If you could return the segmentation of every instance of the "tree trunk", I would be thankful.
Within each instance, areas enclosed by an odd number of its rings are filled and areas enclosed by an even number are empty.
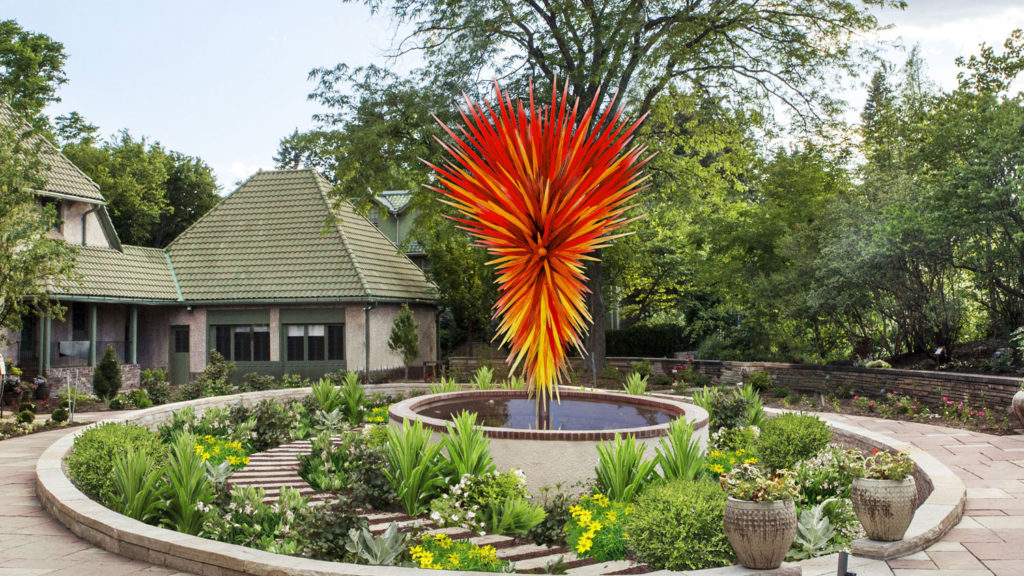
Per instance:
[[[588,262],[587,268],[588,287],[591,291],[589,302],[589,309],[592,319],[592,323],[586,343],[588,355],[587,362],[597,375],[604,369],[606,361],[605,318],[605,308],[602,287],[602,264],[600,260],[600,250],[593,255],[599,260]]]

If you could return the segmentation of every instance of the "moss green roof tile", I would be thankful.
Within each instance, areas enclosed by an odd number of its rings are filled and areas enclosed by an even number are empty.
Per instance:
[[[186,301],[291,300],[410,300],[433,301],[436,297],[434,289],[418,267],[396,249],[379,230],[344,201],[332,212],[328,203],[329,184],[313,170],[282,170],[261,172],[253,176],[170,244],[167,248],[183,295]],[[328,217],[333,213],[337,218],[332,224]]]
[[[95,204],[105,204],[105,200],[96,184],[60,152],[52,143],[38,135],[34,135],[31,140],[40,147],[40,159],[48,165],[47,182],[43,189],[38,192],[44,195],[51,195],[79,200]],[[0,123],[17,130],[28,130],[28,124],[5,102],[0,99]]]
[[[109,298],[116,299],[178,301],[178,294],[164,250],[124,245],[123,252],[103,247],[79,246],[75,266],[80,278],[80,283],[72,283],[55,291],[57,295],[88,298]]]
[[[412,194],[407,190],[394,190],[390,191],[382,191],[376,198],[381,204],[390,211],[395,213],[403,211],[412,199]]]

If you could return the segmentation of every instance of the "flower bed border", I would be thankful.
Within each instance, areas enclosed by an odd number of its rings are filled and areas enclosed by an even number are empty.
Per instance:
[[[293,574],[308,576],[423,576],[423,572],[414,568],[385,567],[329,562],[275,554],[180,533],[139,522],[102,506],[79,491],[65,474],[63,459],[72,446],[75,436],[89,427],[83,427],[61,437],[43,452],[36,465],[36,492],[45,510],[78,536],[103,549],[131,558],[203,576],[279,576]],[[966,495],[963,483],[939,461],[907,444],[883,441],[878,435],[857,427],[833,423],[837,438],[852,446],[893,448],[909,451],[919,467],[916,471],[931,489],[918,512],[904,542],[881,543],[859,540],[854,543],[854,554],[871,558],[889,558],[914,552],[941,538],[961,517]],[[249,407],[264,399],[291,400],[309,395],[310,388],[301,388],[247,393],[168,404],[117,416],[104,421],[154,426],[185,406],[194,406],[199,412],[208,407],[240,402]],[[741,575],[749,572],[737,566],[685,573],[721,576]],[[392,393],[424,389],[425,385],[376,385],[371,390]],[[785,564],[780,569],[763,574],[796,575],[801,574],[800,564]],[[452,576],[483,573],[437,571],[435,576]],[[822,557],[807,562],[822,562]]]

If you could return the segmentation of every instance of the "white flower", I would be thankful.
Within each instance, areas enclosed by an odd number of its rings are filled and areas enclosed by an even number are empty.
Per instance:
[[[469,519],[471,519],[475,517],[475,513],[473,511],[469,511],[471,512],[468,512],[466,517]]]
[[[458,521],[459,519],[458,515],[454,514],[451,517],[452,520],[454,521]]]
[[[431,520],[438,522],[442,519],[440,513],[435,511],[430,516]]]

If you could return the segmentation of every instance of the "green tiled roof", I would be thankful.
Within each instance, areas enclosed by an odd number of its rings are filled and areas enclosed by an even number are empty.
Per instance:
[[[81,283],[71,283],[55,293],[59,295],[93,298],[104,298],[138,300],[178,300],[178,293],[164,250],[124,245],[123,252],[105,247],[77,246],[79,252],[75,262],[75,268],[81,278]]]
[[[47,183],[39,193],[46,195],[52,195],[74,199],[95,204],[105,204],[105,201],[97,185],[71,162],[49,141],[39,136],[33,136],[35,142],[40,144],[40,152],[41,158],[49,167]],[[28,129],[28,124],[5,102],[0,99],[0,123],[18,130]]]
[[[420,269],[396,249],[381,232],[344,202],[333,212],[337,220],[328,224],[330,185],[314,170],[283,170],[257,173],[176,239],[167,248],[185,301],[203,302],[248,300],[259,301],[301,300],[405,300],[434,301],[435,291]]]
[[[406,190],[382,191],[377,197],[378,201],[391,212],[401,212],[408,205],[412,198],[412,194]]]

